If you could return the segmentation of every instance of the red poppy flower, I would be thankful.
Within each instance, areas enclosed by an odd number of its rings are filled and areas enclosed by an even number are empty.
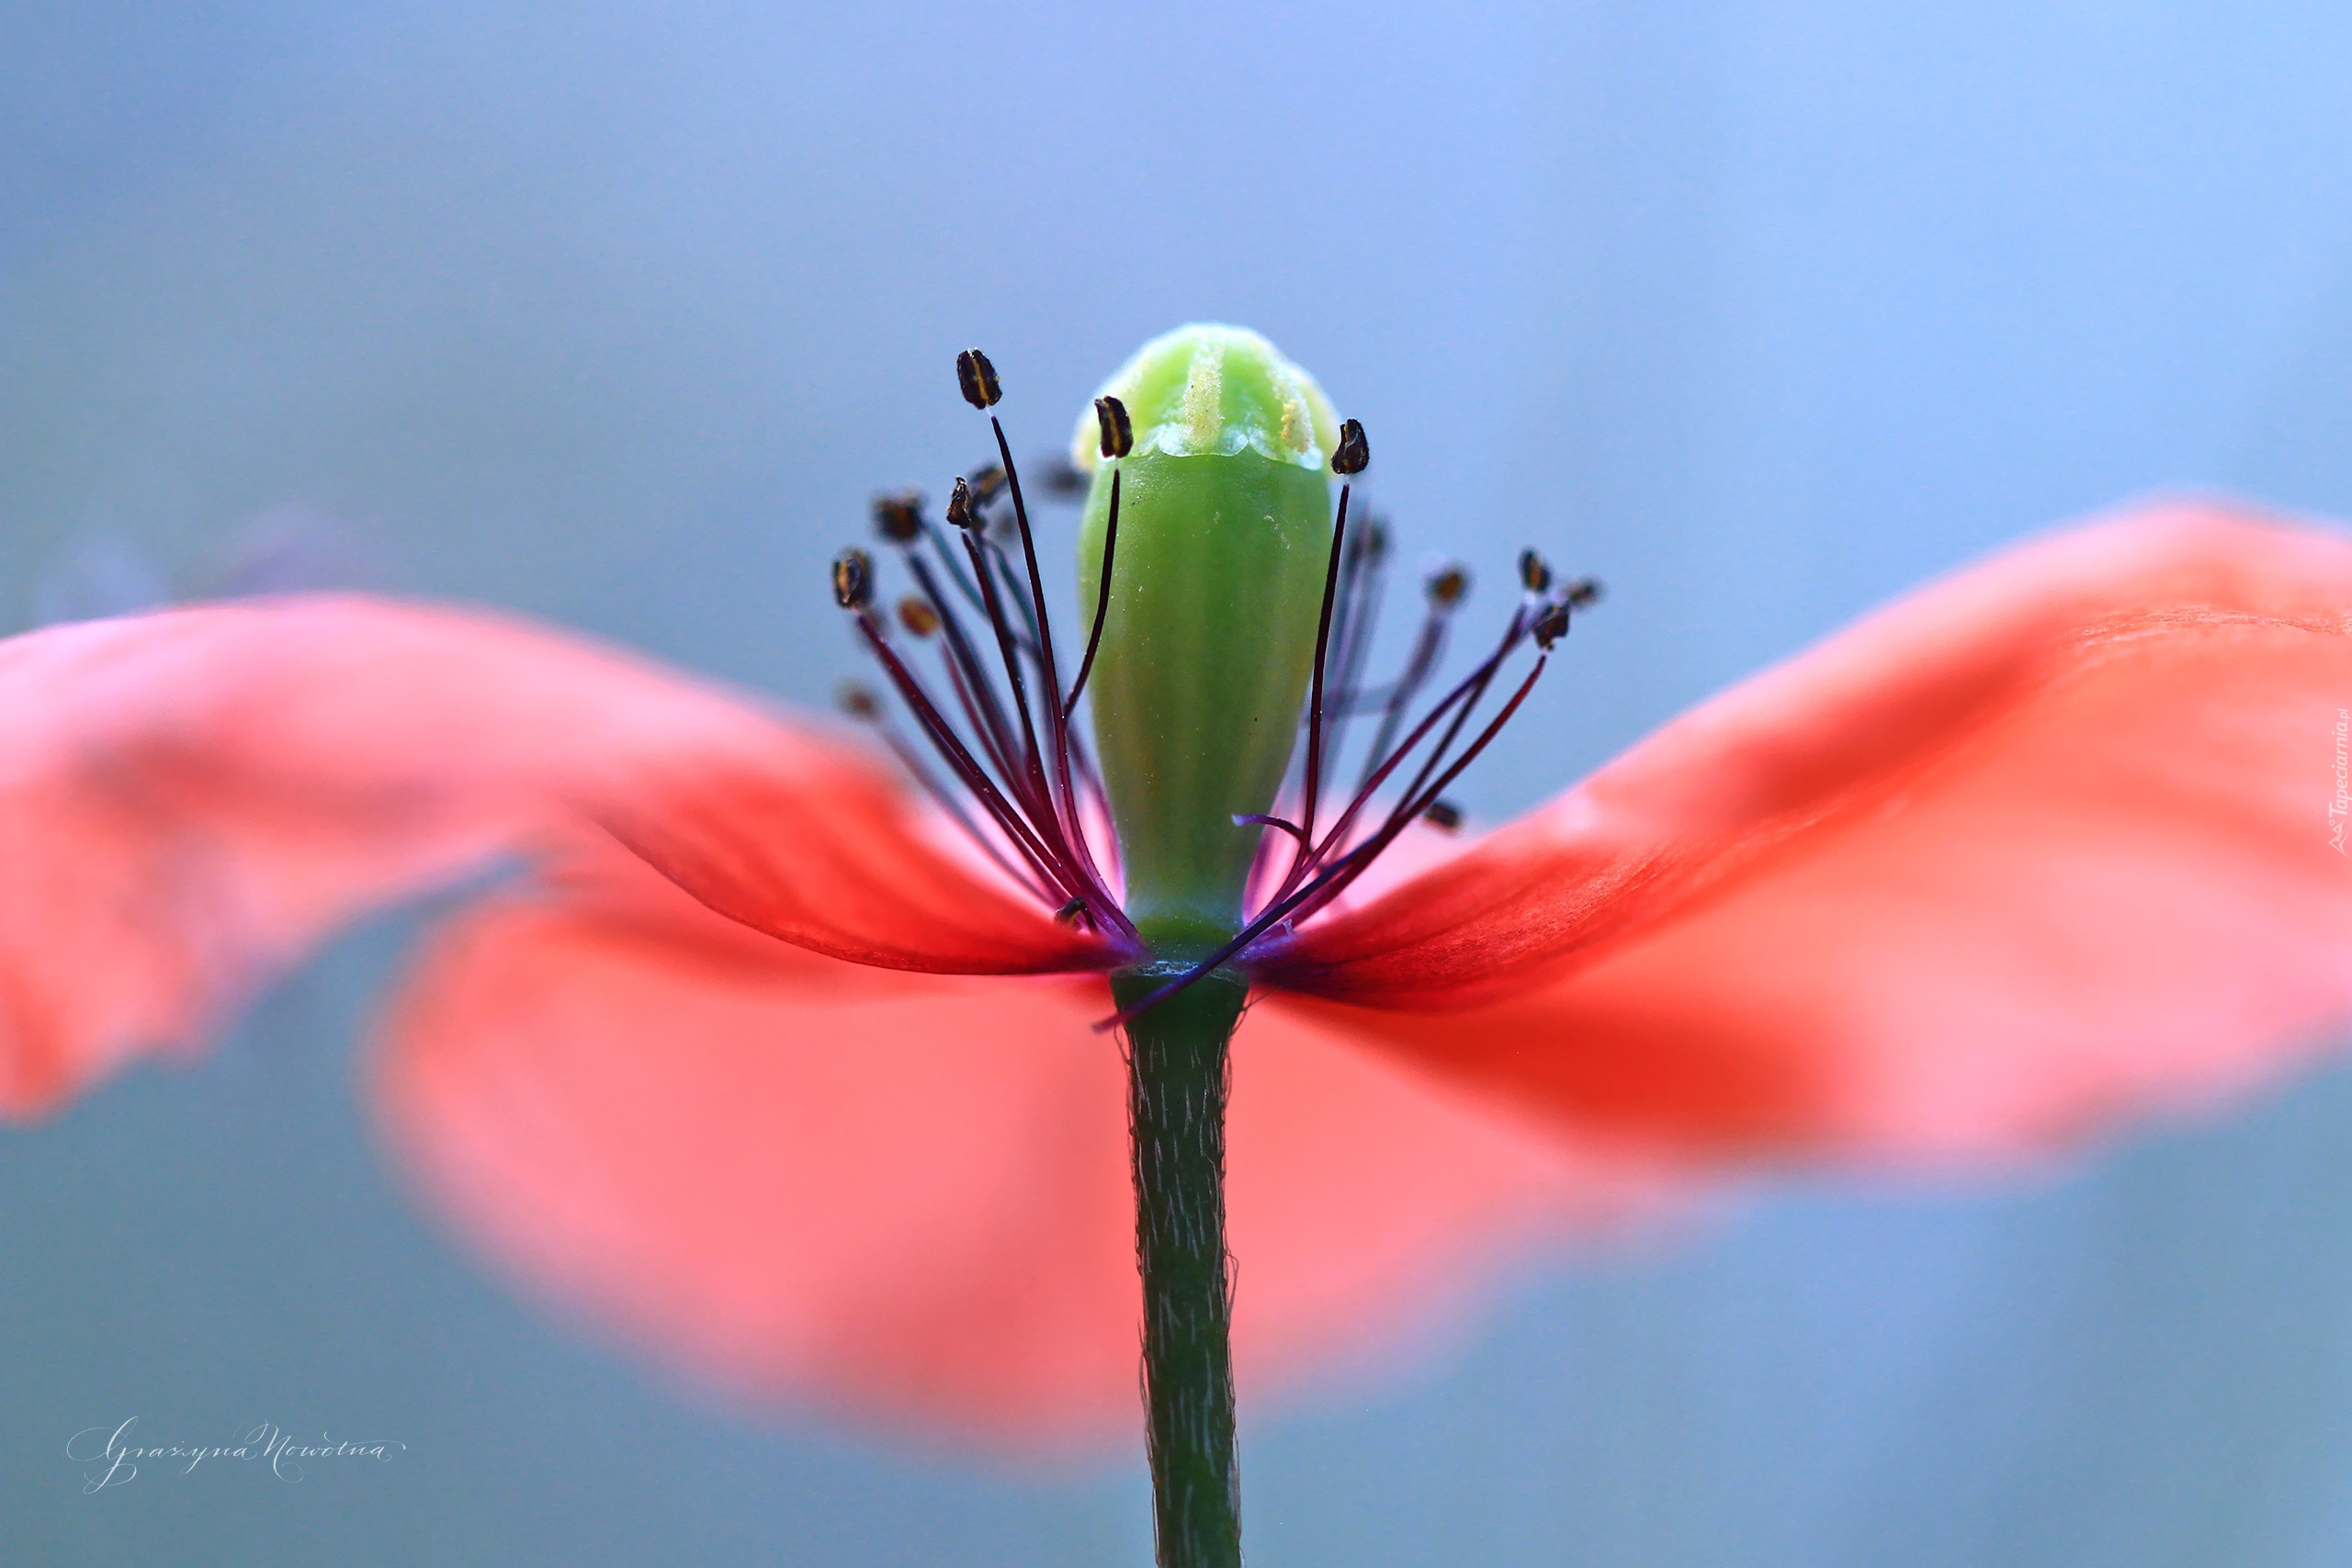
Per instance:
[[[144,1052],[187,1056],[284,964],[356,914],[531,852],[539,874],[480,902],[435,932],[372,1056],[390,1140],[419,1179],[526,1289],[580,1305],[736,1395],[788,1397],[868,1419],[1058,1440],[1132,1425],[1135,1272],[1119,1054],[1089,1026],[1105,1010],[1101,980],[1075,976],[975,980],[865,968],[775,942],[715,915],[570,813],[568,802],[613,797],[649,763],[698,762],[752,773],[800,804],[794,835],[812,855],[799,886],[829,911],[828,942],[947,941],[989,926],[1064,941],[1067,930],[1024,912],[941,836],[934,814],[862,739],[565,635],[494,615],[346,596],[309,596],[184,608],[48,629],[1,642],[0,854],[0,1115],[37,1116]],[[1384,1326],[1445,1306],[1525,1232],[1608,1223],[1657,1202],[1660,1173],[1582,1151],[1313,1023],[1258,1011],[1242,1032],[1231,1144],[1234,1244],[1250,1270],[1237,1352],[1245,1380],[1310,1371],[1378,1344]]]
[[[1137,1293],[1121,1064],[1100,974],[1138,958],[1107,866],[1096,902],[1059,897],[1070,859],[983,831],[1001,865],[864,740],[558,634],[494,616],[356,598],[309,597],[184,609],[42,631],[1,645],[0,1110],[38,1112],[144,1049],[186,1050],[268,974],[352,914],[524,851],[540,869],[435,932],[373,1058],[390,1142],[461,1226],[523,1281],[724,1382],[900,1419],[1037,1433],[1133,1418]],[[1415,871],[1385,865],[1238,949],[1255,998],[1235,1042],[1229,1179],[1244,1380],[1363,1348],[1530,1231],[1621,1217],[1715,1169],[1795,1160],[1914,1161],[2031,1153],[2124,1115],[2199,1105],[2331,1043],[2352,1019],[2352,875],[2343,853],[2352,659],[2352,543],[2214,503],[2144,507],[2032,543],[1918,593],[1698,708],[1526,818],[1478,838],[1424,834]],[[1332,868],[1260,852],[1252,896],[1263,905]],[[1522,632],[1563,595],[1533,585]],[[1046,772],[1033,800],[1080,799]],[[1272,836],[1309,844],[1298,810]]]

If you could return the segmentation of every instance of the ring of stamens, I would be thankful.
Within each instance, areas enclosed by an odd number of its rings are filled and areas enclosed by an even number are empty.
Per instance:
[[[911,491],[881,495],[873,504],[876,535],[897,552],[918,591],[897,603],[897,626],[918,643],[934,642],[952,703],[943,703],[892,643],[888,617],[876,613],[875,563],[864,549],[845,549],[832,563],[833,595],[886,674],[947,775],[943,779],[862,684],[843,688],[843,710],[874,728],[917,784],[1004,874],[1061,921],[1094,930],[1136,962],[1150,955],[1114,891],[1119,866],[1114,835],[1097,853],[1089,827],[1110,820],[1108,799],[1075,711],[1093,667],[1112,598],[1122,479],[1113,468],[1094,616],[1076,678],[1064,691],[1022,482],[999,416],[1001,384],[985,355],[970,349],[957,357],[958,386],[988,418],[999,462],[956,479],[945,513],[956,545]],[[1442,794],[1492,741],[1528,697],[1573,617],[1600,593],[1590,578],[1561,582],[1533,549],[1519,558],[1521,594],[1494,648],[1413,724],[1404,720],[1442,662],[1453,618],[1471,588],[1467,569],[1448,562],[1424,578],[1425,615],[1399,675],[1377,689],[1363,682],[1387,570],[1388,531],[1374,517],[1350,527],[1353,479],[1370,462],[1362,424],[1345,421],[1331,462],[1341,479],[1310,680],[1295,820],[1270,813],[1235,818],[1275,830],[1260,848],[1261,882],[1287,845],[1282,874],[1228,942],[1095,1028],[1113,1029],[1329,907],[1417,819],[1452,829],[1462,818]],[[1326,772],[1343,748],[1351,718],[1375,712],[1380,719],[1347,801],[1318,833]],[[1466,744],[1461,739],[1510,658],[1531,641],[1537,651],[1532,665]],[[1124,457],[1132,448],[1132,421],[1116,397],[1095,403],[1103,458]],[[1373,802],[1428,742],[1406,784],[1376,813]],[[977,613],[997,654],[992,667],[964,617]],[[1016,567],[1006,535],[1020,545]]]

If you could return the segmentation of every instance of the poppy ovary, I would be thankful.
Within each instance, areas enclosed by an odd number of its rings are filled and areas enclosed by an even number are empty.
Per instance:
[[[1090,637],[1098,607],[1104,620],[1087,694],[1101,767],[1125,870],[1127,912],[1157,955],[1205,952],[1240,930],[1246,889],[1265,827],[1299,740],[1334,535],[1330,463],[1341,446],[1340,424],[1317,382],[1257,333],[1228,326],[1190,325],[1151,341],[1113,376],[1079,421],[1071,459],[1091,478],[1079,539],[1080,601]],[[1109,592],[1102,576],[1114,483],[1120,506]]]

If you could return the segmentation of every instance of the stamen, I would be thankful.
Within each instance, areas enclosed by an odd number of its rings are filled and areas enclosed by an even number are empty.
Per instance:
[[[1553,577],[1551,568],[1542,556],[1532,548],[1523,549],[1518,561],[1519,570],[1523,588],[1530,593],[1541,594],[1551,587]]]
[[[1363,471],[1369,462],[1368,445],[1363,426],[1354,419],[1342,422],[1340,437],[1330,463],[1332,471],[1344,477],[1351,477]]]
[[[942,628],[942,617],[930,603],[914,594],[901,597],[898,606],[898,617],[902,626],[918,639],[927,639]]]
[[[1062,710],[1066,728],[1089,679],[1100,646],[1110,601],[1121,499],[1123,473],[1114,470],[1107,505],[1103,551],[1099,574],[1098,602],[1081,664]],[[1117,406],[1115,398],[1097,400]],[[1123,423],[1125,417],[1123,409],[1119,414]]]
[[[1341,569],[1351,487],[1343,482],[1337,508],[1332,542],[1318,618],[1307,713],[1308,733],[1303,784],[1301,813],[1293,863],[1283,886],[1284,892],[1305,870],[1310,852],[1321,773],[1327,658]],[[1342,423],[1340,437],[1329,465],[1335,472],[1347,477],[1362,472],[1369,461],[1368,443],[1362,423],[1351,418]]]
[[[1436,800],[1421,813],[1421,818],[1434,828],[1446,832],[1452,832],[1460,829],[1464,815],[1458,806],[1443,800]]]
[[[963,351],[957,356],[956,367],[959,387],[965,399],[976,408],[984,412],[1001,400],[1001,389],[994,367],[982,352],[975,348]]]
[[[845,609],[861,609],[872,600],[872,558],[863,550],[852,548],[840,553],[833,563],[831,572],[832,588],[837,605]]]
[[[979,526],[979,519],[974,506],[971,490],[966,479],[959,475],[954,482],[945,513],[948,522],[967,532]]]
[[[1127,411],[1120,399],[1107,395],[1094,400],[1100,434],[1100,453],[1103,459],[1123,458],[1130,454],[1133,443],[1132,423]]]
[[[922,525],[921,511],[922,498],[919,492],[910,490],[879,494],[873,499],[872,509],[876,530],[884,539],[899,546],[910,545],[921,534]]]

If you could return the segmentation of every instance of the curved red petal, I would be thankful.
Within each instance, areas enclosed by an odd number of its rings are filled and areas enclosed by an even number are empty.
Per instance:
[[[1136,1418],[1139,1320],[1119,1046],[1088,1026],[1105,1008],[1102,982],[1063,977],[949,978],[854,967],[751,937],[649,877],[611,867],[545,901],[500,899],[442,931],[377,1056],[376,1080],[391,1142],[467,1233],[532,1287],[738,1396],[808,1400],[883,1422],[1035,1439],[1130,1429]],[[1238,1043],[1231,1156],[1232,1237],[1241,1276],[1236,1351],[1245,1379],[1261,1382],[1350,1348],[1461,1278],[1465,1265],[1513,1231],[1646,1197],[1646,1183],[1573,1167],[1549,1136],[1522,1131],[1271,1010],[1252,1014]]]
[[[2183,505],[2139,513],[2024,548],[1908,600],[1679,720],[1560,800],[1370,908],[1309,934],[1270,966],[1274,977],[1329,996],[1426,1012],[1341,1009],[1347,1022],[1581,1126],[1688,1147],[1847,1147],[1916,1154],[2036,1145],[2124,1106],[2193,1099],[2320,1043],[2352,1021],[2352,866],[2344,855],[2347,710],[2352,702],[2352,543],[2210,507]]]
[[[876,967],[940,974],[1051,974],[1104,969],[1120,961],[1125,951],[1098,933],[1055,922],[1044,907],[972,852],[956,853],[942,832],[916,831],[906,797],[863,760],[834,750],[771,746],[756,757],[650,768],[607,793],[594,815],[615,838],[708,908],[765,934],[831,957]]]
[[[366,908],[446,880],[517,846],[575,799],[617,798],[650,764],[750,758],[836,809],[854,810],[868,838],[910,847],[922,840],[920,817],[859,750],[787,725],[719,691],[590,643],[500,616],[345,596],[308,596],[197,607],[52,628],[0,643],[0,1115],[36,1111],[148,1046],[193,1045],[228,1006],[328,930]],[[910,875],[935,863],[942,883],[966,875],[948,857],[903,846],[889,863]],[[930,936],[918,912],[895,921],[889,932],[919,952]],[[869,902],[843,942],[878,941]],[[1046,941],[1068,946],[1069,936],[1034,918]]]

